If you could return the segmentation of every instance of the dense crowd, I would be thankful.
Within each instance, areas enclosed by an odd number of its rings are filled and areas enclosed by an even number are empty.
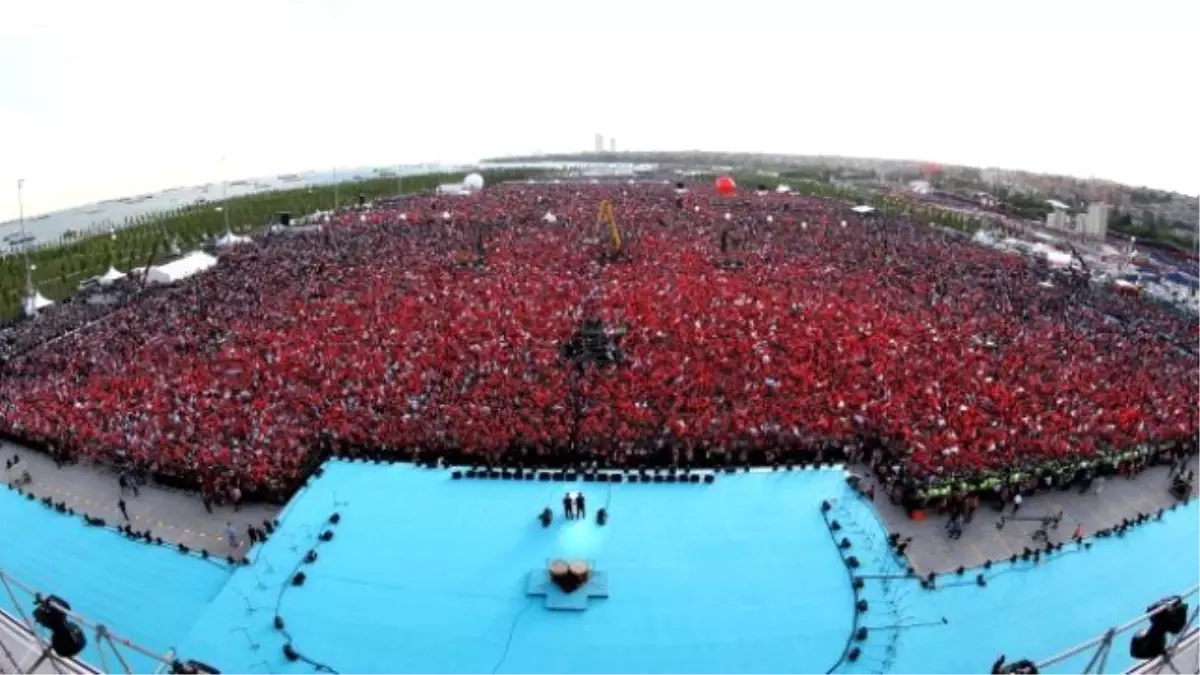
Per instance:
[[[942,476],[1084,456],[1197,435],[1198,369],[1193,325],[1161,309],[901,217],[860,216],[835,203],[788,195],[684,193],[659,185],[501,185],[467,197],[424,196],[337,215],[324,231],[270,237],[224,253],[217,268],[168,288],[155,289],[72,331],[43,348],[16,355],[6,366],[0,390],[0,431],[69,455],[98,458],[209,483],[230,476],[249,490],[302,478],[316,449],[331,443],[533,464],[575,460],[616,465],[811,460],[824,449],[871,438],[901,451],[908,474]],[[609,358],[588,360],[565,349],[586,322],[602,332]],[[611,200],[621,232],[621,253],[597,218],[603,200]],[[18,342],[44,336],[47,315],[10,329]]]

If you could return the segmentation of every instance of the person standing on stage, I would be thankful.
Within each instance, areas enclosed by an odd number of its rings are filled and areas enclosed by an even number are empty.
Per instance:
[[[585,499],[582,492],[576,492],[574,500],[575,514],[575,518],[585,518],[586,514]]]
[[[564,515],[567,520],[574,519],[573,504],[571,493],[569,492],[564,495],[563,500]]]

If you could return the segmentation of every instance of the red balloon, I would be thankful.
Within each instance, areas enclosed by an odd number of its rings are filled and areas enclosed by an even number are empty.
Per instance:
[[[718,193],[722,195],[728,195],[733,194],[736,190],[736,183],[729,175],[722,175],[716,179],[715,186]]]

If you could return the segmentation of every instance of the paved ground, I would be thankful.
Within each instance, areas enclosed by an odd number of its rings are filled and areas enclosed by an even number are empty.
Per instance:
[[[944,516],[932,515],[925,521],[911,521],[902,508],[892,504],[877,487],[876,507],[889,532],[898,532],[914,539],[907,551],[909,561],[919,574],[953,570],[960,566],[971,567],[992,560],[1006,559],[1028,546],[1036,549],[1031,536],[1042,524],[1029,520],[1012,520],[1011,507],[1005,510],[1006,521],[1002,529],[995,527],[1002,514],[989,506],[981,506],[958,540],[949,539],[945,527],[947,520]],[[1167,466],[1149,468],[1134,479],[1112,478],[1105,480],[1102,493],[1098,495],[1093,490],[1080,496],[1077,489],[1066,492],[1054,490],[1025,497],[1017,518],[1035,518],[1063,511],[1063,518],[1058,528],[1047,530],[1052,542],[1069,540],[1077,525],[1082,525],[1084,536],[1091,536],[1096,530],[1109,527],[1141,512],[1151,513],[1178,501],[1168,493]],[[1197,458],[1193,457],[1189,466],[1198,473]],[[853,470],[862,476],[869,473],[863,466]]]
[[[252,523],[260,527],[263,521],[273,519],[279,511],[278,506],[250,504],[235,512],[232,507],[213,507],[213,514],[207,514],[199,495],[169,488],[147,485],[139,488],[139,496],[125,495],[131,525],[138,530],[150,529],[153,536],[198,549],[202,548],[222,557],[247,551],[246,526]],[[118,501],[121,497],[117,474],[106,467],[80,464],[59,469],[46,455],[8,442],[0,442],[0,462],[7,462],[15,453],[20,455],[20,465],[5,474],[0,467],[0,479],[7,483],[17,480],[25,469],[31,474],[32,484],[23,488],[40,498],[48,496],[56,502],[63,501],[77,512],[105,519],[110,524],[121,526],[125,521],[118,509]],[[226,522],[232,523],[239,537],[238,547],[230,547],[224,536]]]

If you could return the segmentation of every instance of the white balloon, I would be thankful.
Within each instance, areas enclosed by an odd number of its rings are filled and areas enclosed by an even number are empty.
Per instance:
[[[445,220],[450,220],[452,217],[450,213],[451,212],[445,211],[442,214],[442,218]]]
[[[484,186],[484,178],[478,173],[471,173],[464,178],[463,183],[464,187],[471,191],[480,191]]]
[[[700,207],[698,205],[694,206],[694,212],[698,212],[700,211]]]
[[[729,213],[725,213],[724,215],[724,219],[727,221],[731,220],[731,214]]]
[[[407,214],[405,213],[400,213],[398,218],[402,221],[407,221]]]
[[[844,228],[847,226],[847,222],[844,220],[842,221],[841,222],[841,227]]]
[[[773,217],[772,215],[768,215],[766,219],[768,223],[773,223],[774,221]]]

